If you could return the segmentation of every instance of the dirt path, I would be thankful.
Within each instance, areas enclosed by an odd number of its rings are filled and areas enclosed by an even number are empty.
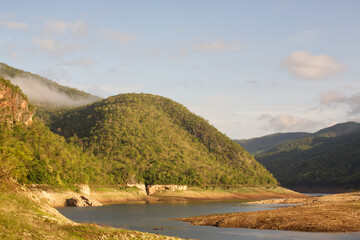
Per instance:
[[[202,225],[222,227],[243,228],[262,229],[287,230],[317,232],[335,232],[360,231],[360,192],[355,193],[341,194],[319,197],[309,197],[286,200],[268,200],[258,202],[260,203],[301,203],[306,205],[279,209],[255,212],[247,212],[227,214],[213,215],[194,217],[189,218],[177,219],[188,222],[195,225]]]

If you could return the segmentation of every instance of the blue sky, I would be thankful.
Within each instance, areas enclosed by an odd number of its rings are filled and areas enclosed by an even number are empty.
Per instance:
[[[341,1],[322,0],[302,1],[169,1],[22,1],[3,1],[0,11],[0,61],[12,66],[44,76],[61,84],[77,88],[103,97],[130,92],[152,93],[170,98],[186,106],[193,112],[203,117],[228,136],[237,139],[255,137],[276,132],[299,131],[313,131],[344,121],[360,121],[360,1],[345,0]]]

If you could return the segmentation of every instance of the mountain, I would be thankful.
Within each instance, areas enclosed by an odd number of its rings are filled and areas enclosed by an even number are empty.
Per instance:
[[[334,186],[348,188],[355,188],[360,186],[360,124],[353,122],[347,122],[323,129],[313,134],[309,137],[290,141],[283,143],[263,153],[256,155],[256,159],[262,163],[280,182],[284,186],[289,187],[308,186],[306,187],[319,186]]]
[[[77,183],[88,183],[92,185],[112,185],[130,182],[140,182],[148,184],[186,184],[191,186],[204,185],[277,185],[276,179],[243,148],[218,131],[206,121],[192,113],[183,106],[169,99],[149,94],[125,94],[98,101],[93,96],[75,89],[64,87],[39,76],[1,64],[0,71],[3,76],[9,76],[11,81],[2,80],[16,96],[21,96],[25,101],[14,101],[5,109],[16,110],[7,115],[2,111],[2,117],[7,119],[0,127],[1,155],[5,175],[17,179],[21,183],[46,183],[52,185],[65,186]],[[25,84],[12,85],[19,80],[35,86],[38,82],[70,99],[75,101],[89,99],[96,102],[78,107],[74,105],[61,105],[62,101],[48,103],[46,98],[41,102],[29,97],[31,104],[27,100],[27,96],[21,91],[27,89]],[[31,117],[36,109],[35,120],[26,126],[20,118],[8,118],[15,116],[19,111],[26,113],[25,106],[29,106]],[[2,99],[0,104],[9,104]],[[40,91],[36,95],[42,95],[45,93]],[[47,128],[45,122],[52,131]]]
[[[0,63],[0,76],[11,81],[15,85],[19,86],[22,91],[29,98],[30,102],[37,106],[56,107],[72,107],[84,105],[100,100],[100,98],[98,97],[77,89],[64,86],[61,85],[44,77],[11,67],[3,63]]]
[[[234,141],[242,146],[248,151],[252,154],[258,154],[264,151],[265,151],[269,150],[275,146],[287,141],[294,140],[310,136],[311,134],[312,133],[298,132],[291,132],[287,133],[277,133],[268,135],[261,137],[248,139],[240,140],[234,140]]]
[[[205,120],[197,116],[181,105],[169,99],[149,94],[121,94],[83,107],[55,112],[47,121],[52,131],[62,135],[67,138],[82,145],[85,149],[89,149],[94,155],[103,160],[103,164],[115,183],[122,183],[132,181],[144,182],[148,184],[177,184],[200,185],[208,184],[221,185],[237,185],[241,184],[254,185],[277,185],[275,178],[245,150],[240,146],[218,131]]]

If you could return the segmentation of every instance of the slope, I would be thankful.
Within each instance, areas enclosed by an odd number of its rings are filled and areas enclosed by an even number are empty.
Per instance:
[[[339,186],[347,188],[359,187],[360,183],[360,123],[348,122],[346,123],[338,124],[332,127],[321,130],[315,133],[310,137],[287,142],[279,145],[272,149],[262,154],[257,155],[256,158],[268,168],[280,182],[284,186],[290,187],[299,186]]]
[[[51,130],[83,145],[85,149],[90,149],[98,158],[102,158],[109,175],[117,183],[136,181],[148,184],[177,184],[200,185],[208,184],[223,185],[276,185],[277,182],[268,171],[240,146],[232,141],[209,124],[203,119],[190,112],[183,106],[169,99],[149,94],[123,94],[106,99],[87,106],[60,112],[52,116],[49,123]]]

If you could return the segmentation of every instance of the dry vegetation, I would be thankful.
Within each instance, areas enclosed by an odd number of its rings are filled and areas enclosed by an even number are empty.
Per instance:
[[[305,205],[293,207],[264,211],[212,215],[178,219],[196,225],[204,225],[221,227],[244,228],[262,229],[287,230],[317,232],[337,232],[360,231],[360,191],[354,193],[340,194],[322,197],[309,197],[284,200],[267,200],[259,202],[261,203],[300,203]]]

